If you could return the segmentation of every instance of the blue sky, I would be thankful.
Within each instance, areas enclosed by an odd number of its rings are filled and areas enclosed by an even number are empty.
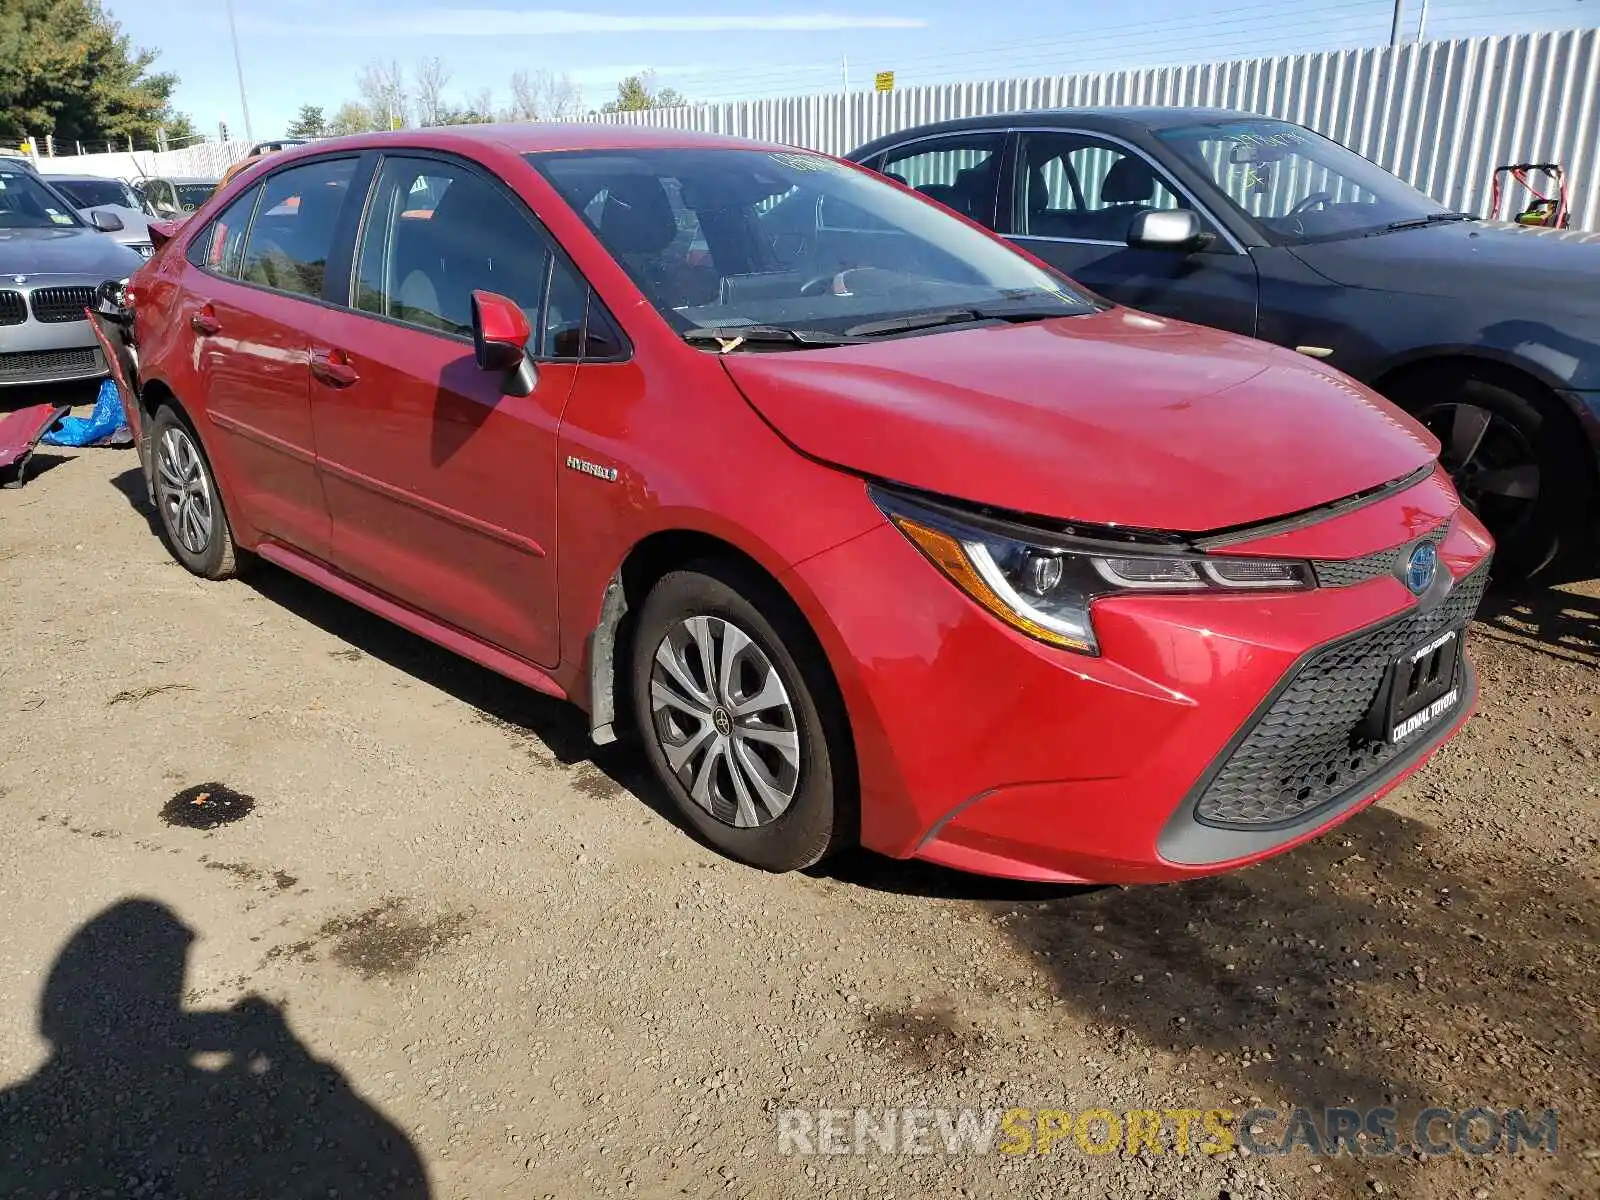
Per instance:
[[[847,61],[851,87],[869,87],[874,71],[894,69],[900,84],[1071,72],[1383,43],[1389,35],[1394,0],[1126,0],[1122,4],[1068,0],[976,5],[970,0],[849,0],[839,3],[708,6],[701,0],[595,0],[592,12],[504,0],[234,0],[254,136],[278,136],[301,104],[314,102],[330,112],[354,93],[361,64],[373,57],[398,60],[407,70],[421,57],[438,55],[454,73],[446,94],[458,102],[487,86],[503,104],[512,71],[546,69],[571,75],[591,108],[609,98],[619,77],[647,69],[694,100],[727,100],[839,90]],[[108,0],[107,7],[137,44],[161,51],[158,67],[181,76],[176,103],[210,133],[221,119],[237,134],[244,132],[223,6],[215,0]],[[1600,24],[1600,0],[1428,0],[1427,34],[1447,37]],[[1406,35],[1414,37],[1424,0],[1404,0]]]

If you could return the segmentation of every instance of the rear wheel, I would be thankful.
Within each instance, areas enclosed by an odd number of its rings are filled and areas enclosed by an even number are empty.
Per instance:
[[[631,689],[637,726],[653,769],[685,818],[708,842],[729,856],[776,872],[812,866],[845,839],[852,827],[848,741],[839,700],[810,631],[760,576],[717,563],[665,575],[645,599],[632,640]]]
[[[1521,581],[1546,569],[1583,539],[1593,518],[1594,466],[1577,435],[1547,401],[1484,379],[1467,378],[1407,407],[1441,442],[1440,462],[1450,474],[1465,505],[1479,517],[1497,540],[1497,576],[1509,582]]]
[[[164,542],[175,558],[192,573],[217,581],[233,577],[238,571],[238,554],[214,476],[194,431],[172,407],[160,408],[151,426],[154,494]]]

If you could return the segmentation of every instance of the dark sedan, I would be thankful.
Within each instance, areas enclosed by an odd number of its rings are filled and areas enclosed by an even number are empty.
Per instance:
[[[1244,113],[1204,109],[1124,108],[1028,112],[972,118],[907,130],[865,145],[848,155],[998,231],[1083,284],[1122,304],[1256,336],[1325,360],[1383,392],[1431,427],[1461,494],[1498,536],[1502,576],[1522,577],[1588,554],[1596,526],[1600,455],[1600,236],[1520,227],[1451,212],[1364,158],[1301,126]]]

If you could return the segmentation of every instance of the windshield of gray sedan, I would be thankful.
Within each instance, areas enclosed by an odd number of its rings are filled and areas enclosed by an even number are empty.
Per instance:
[[[861,170],[807,152],[725,148],[536,153],[527,157],[576,211],[657,309],[679,332],[758,326],[839,334],[867,323],[936,311],[968,311],[1002,319],[1076,315],[1097,307],[1065,281],[935,205]]]
[[[51,184],[81,209],[102,206],[121,206],[136,210],[142,209],[142,204],[129,186],[117,180],[86,179],[60,180],[51,179]]]
[[[75,226],[81,223],[61,197],[47,188],[30,174],[22,172],[0,172],[0,229],[33,229],[60,226]]]
[[[1262,228],[1275,243],[1299,244],[1381,232],[1394,223],[1421,222],[1445,211],[1442,206],[1356,153],[1299,125],[1267,120],[1233,120],[1154,130],[1156,136],[1194,167],[1213,180],[1226,199]]]

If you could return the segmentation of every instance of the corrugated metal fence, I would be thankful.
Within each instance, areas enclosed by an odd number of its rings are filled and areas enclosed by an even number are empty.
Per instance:
[[[599,120],[701,130],[774,141],[840,154],[881,135],[933,121],[1011,110],[1104,105],[1199,105],[1246,110],[1306,125],[1355,149],[1450,207],[1489,216],[1489,208],[1491,171],[1503,162],[1556,161],[1566,167],[1575,228],[1600,229],[1600,30],[1585,30],[1414,43],[1407,45],[1149,69],[914,87],[887,93],[860,92],[608,114]]]

